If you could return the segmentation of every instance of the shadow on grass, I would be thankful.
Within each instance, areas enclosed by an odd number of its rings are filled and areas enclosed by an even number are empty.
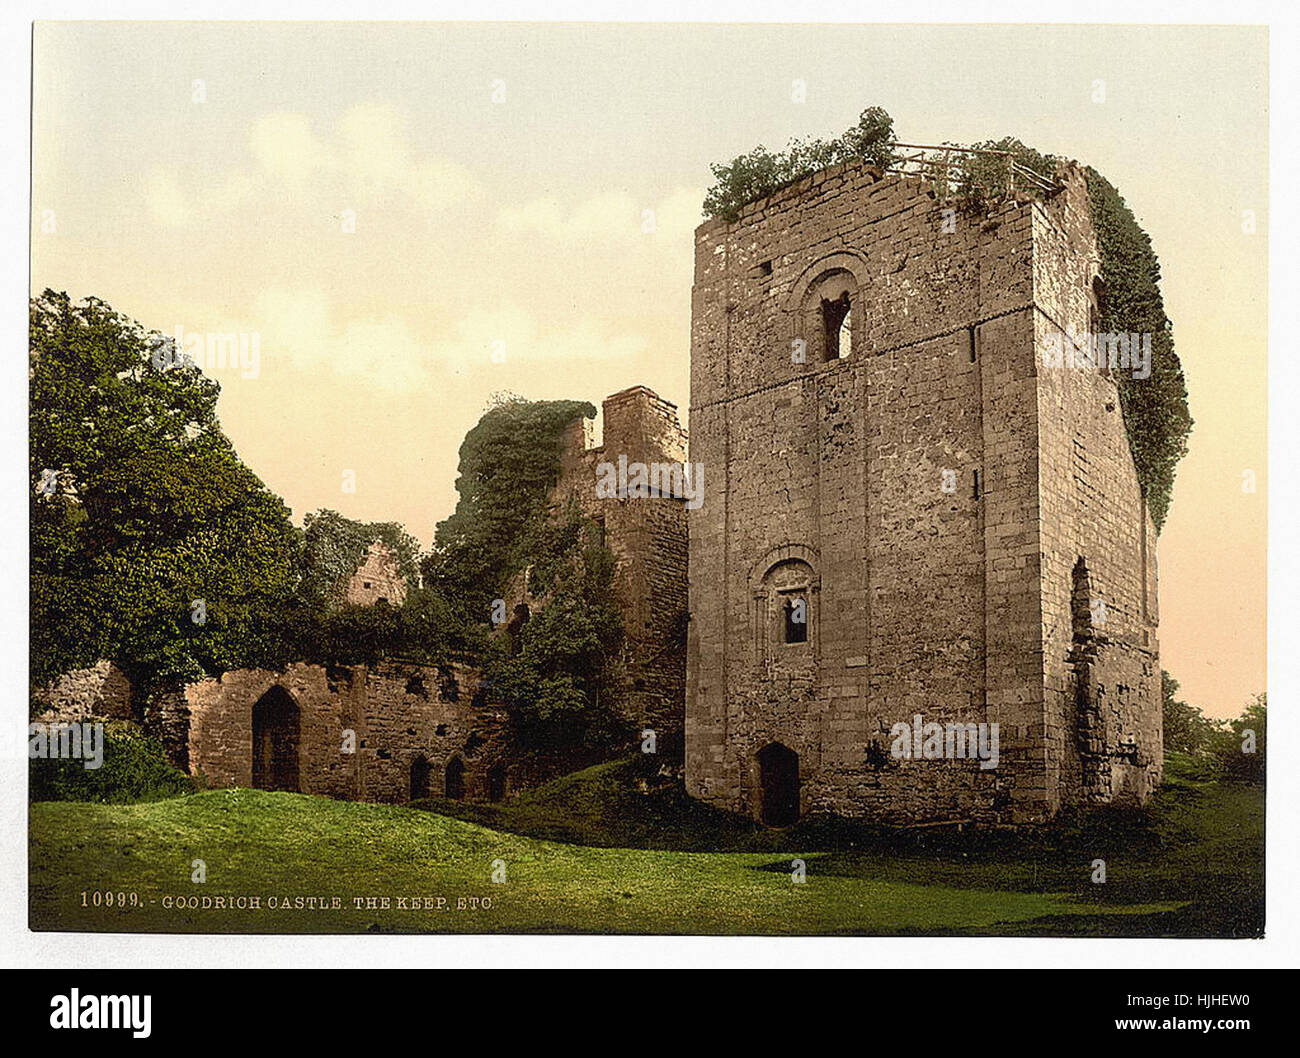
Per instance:
[[[1089,903],[1120,907],[1152,903],[1183,902],[1178,910],[1123,917],[1123,936],[1180,937],[1258,937],[1263,933],[1263,790],[1259,787],[1212,782],[1171,760],[1166,784],[1150,806],[1137,810],[1069,810],[1048,826],[1024,828],[889,828],[836,817],[807,817],[791,828],[769,829],[687,797],[682,782],[660,779],[654,758],[641,757],[587,768],[495,806],[430,799],[411,806],[525,836],[593,847],[701,852],[768,852],[805,857],[809,875],[869,879],[883,882],[1031,893],[1067,893]],[[1015,935],[1116,935],[1115,916],[1061,915],[1006,926]],[[754,869],[788,873],[791,860],[781,859]],[[1105,861],[1105,882],[1100,884],[1097,861]]]

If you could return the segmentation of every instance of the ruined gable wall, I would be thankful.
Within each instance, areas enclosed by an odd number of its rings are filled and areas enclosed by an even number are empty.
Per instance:
[[[132,690],[129,678],[111,661],[103,659],[88,667],[66,672],[33,695],[44,707],[39,718],[43,722],[80,722],[90,719],[133,719]]]
[[[377,540],[369,545],[358,568],[349,579],[344,594],[344,602],[357,605],[372,605],[382,599],[395,608],[402,605],[407,593],[407,585],[398,559],[386,545]]]
[[[1026,797],[1040,802],[1041,762],[1029,749],[1041,712],[1034,434],[1036,410],[1032,357],[1030,212],[1026,203],[1007,203],[988,218],[959,213],[954,230],[945,232],[943,207],[914,182],[852,164],[827,170],[746,209],[734,226],[716,220],[698,228],[692,339],[692,458],[705,464],[706,504],[691,515],[687,778],[689,792],[726,808],[755,812],[759,796],[756,751],[775,740],[799,752],[803,807],[899,820],[991,815],[1004,811],[1017,781]],[[928,720],[981,720],[1003,723],[1005,764],[996,775],[963,763],[908,762],[872,770],[863,761],[873,739],[888,752],[890,726],[919,712]],[[764,572],[783,559],[801,557],[816,568],[810,644],[774,644]],[[820,361],[804,297],[819,275],[832,268],[852,273],[857,290],[849,358]],[[792,341],[807,341],[807,363],[792,359]],[[955,471],[955,492],[941,492],[943,470]]]

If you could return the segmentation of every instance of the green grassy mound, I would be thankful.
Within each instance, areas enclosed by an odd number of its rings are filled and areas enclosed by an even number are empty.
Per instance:
[[[453,806],[465,819],[414,808],[338,802],[301,795],[230,789],[128,806],[43,801],[31,807],[31,925],[36,929],[190,932],[611,932],[761,934],[1029,934],[1109,936],[1258,935],[1262,928],[1263,801],[1260,789],[1174,778],[1150,812],[1089,817],[1031,834],[1003,832],[884,832],[833,821],[812,821],[787,831],[765,831],[691,801],[673,784],[641,793],[641,762],[620,762],[581,771],[499,806]],[[1089,881],[1096,857],[1108,863],[1104,886]],[[806,883],[795,883],[790,873],[795,858],[806,863]],[[194,860],[203,860],[206,882],[193,882]],[[689,851],[715,839],[727,851]],[[177,897],[201,903],[199,907],[168,907]],[[261,907],[231,907],[256,896]]]

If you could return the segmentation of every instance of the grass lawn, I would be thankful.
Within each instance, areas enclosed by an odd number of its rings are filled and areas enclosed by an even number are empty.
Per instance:
[[[621,762],[588,769],[496,807],[426,802],[420,807],[381,806],[251,790],[224,790],[129,806],[47,801],[31,805],[31,924],[34,929],[188,932],[536,932],[779,934],[968,934],[1142,936],[1257,936],[1263,927],[1263,792],[1257,788],[1195,781],[1175,773],[1152,810],[1134,815],[1097,814],[1032,834],[991,831],[884,831],[824,821],[772,832],[697,804],[672,785],[645,795],[638,791],[639,762]],[[173,897],[223,899],[254,896],[261,908],[167,908]],[[126,907],[94,906],[94,892],[124,894]],[[337,910],[294,907],[309,897],[340,901]],[[806,862],[806,883],[796,884],[789,873],[795,857]],[[1106,860],[1107,883],[1091,882],[1092,860]],[[205,861],[206,883],[191,882],[194,859]],[[366,897],[389,898],[389,908],[353,904]],[[504,866],[505,882],[491,880]]]

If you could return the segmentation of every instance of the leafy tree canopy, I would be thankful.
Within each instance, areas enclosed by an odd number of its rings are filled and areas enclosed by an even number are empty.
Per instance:
[[[727,163],[715,164],[710,168],[716,181],[706,194],[703,208],[706,217],[720,217],[733,222],[744,206],[765,197],[815,172],[841,162],[858,159],[884,167],[893,159],[891,145],[894,141],[892,117],[880,107],[869,107],[861,113],[858,124],[839,137],[828,140],[792,140],[782,152],[772,153],[761,145]]]
[[[268,647],[265,614],[292,594],[296,584],[300,541],[284,504],[240,461],[215,418],[219,386],[189,364],[154,357],[162,339],[93,297],[74,304],[67,295],[47,290],[30,304],[30,507],[32,554],[32,679],[37,685],[62,672],[105,656],[147,680],[167,676],[190,677],[256,662]]]

